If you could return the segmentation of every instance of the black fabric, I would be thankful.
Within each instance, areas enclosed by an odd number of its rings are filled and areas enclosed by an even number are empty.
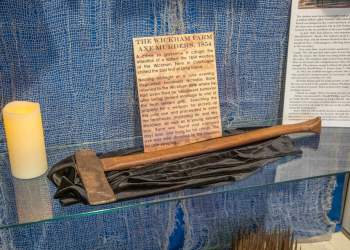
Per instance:
[[[263,166],[284,156],[303,153],[299,149],[295,148],[290,138],[285,136],[250,145],[181,159],[173,161],[160,163],[145,167],[127,170],[106,172],[106,176],[115,193],[117,194],[118,200],[123,200],[175,191],[187,188],[199,188],[221,182],[235,181],[244,178]],[[52,166],[47,177],[58,187],[54,197],[60,200],[63,205],[68,205],[80,202],[88,204],[86,193],[74,166],[74,155]],[[113,155],[122,155],[139,152],[140,150],[126,150],[102,155],[98,155],[100,158],[109,157]]]

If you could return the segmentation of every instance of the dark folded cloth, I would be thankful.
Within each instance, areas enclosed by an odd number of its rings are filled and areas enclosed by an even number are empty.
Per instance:
[[[170,192],[188,188],[198,188],[214,184],[221,182],[234,181],[244,178],[263,166],[287,155],[301,154],[302,152],[294,146],[290,138],[286,136],[282,136],[277,138],[245,146],[181,159],[173,161],[154,164],[146,167],[127,170],[106,172],[106,176],[115,193],[117,194],[118,200],[122,200]],[[88,205],[86,193],[74,165],[74,155],[52,166],[47,177],[58,187],[54,197],[60,200],[63,205],[68,205],[81,202]],[[111,153],[97,155],[101,158],[109,157],[113,155],[122,155],[139,152],[140,150],[125,150]]]

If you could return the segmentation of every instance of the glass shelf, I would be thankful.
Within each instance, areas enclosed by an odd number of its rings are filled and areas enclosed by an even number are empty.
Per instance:
[[[209,188],[189,189],[172,193],[110,204],[100,206],[74,205],[67,207],[62,207],[57,200],[52,199],[55,188],[45,176],[30,180],[18,180],[11,177],[9,164],[6,153],[0,153],[0,195],[1,209],[0,228],[5,228],[48,221],[61,220],[104,213],[117,213],[122,209],[138,206],[143,206],[175,200],[186,199],[193,197],[212,195],[225,192],[237,192],[248,189],[288,182],[333,175],[350,172],[350,128],[323,128],[321,135],[297,135],[291,136],[296,144],[303,150],[303,155],[299,157],[286,157],[276,162],[263,167],[245,179],[235,182],[218,184]],[[83,147],[102,151],[111,150],[121,142],[111,140],[101,142],[51,148],[47,148],[50,165],[71,154],[77,149]]]

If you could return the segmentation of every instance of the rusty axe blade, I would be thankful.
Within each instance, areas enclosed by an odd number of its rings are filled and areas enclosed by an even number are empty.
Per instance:
[[[90,205],[98,205],[108,203],[115,201],[117,198],[107,180],[104,172],[102,164],[99,158],[97,157],[95,152],[91,150],[80,150],[75,153],[75,163],[77,171],[81,179],[86,191],[88,200]]]
[[[186,157],[227,149],[269,139],[283,135],[303,132],[320,133],[321,127],[321,120],[318,116],[317,118],[300,123],[287,125],[280,125],[267,128],[258,129],[241,134],[212,139],[205,141],[195,143],[152,152],[140,153],[123,156],[99,159],[94,151],[88,150],[80,150],[75,153],[75,161],[76,168],[86,190],[89,204],[94,205],[109,203],[118,200],[107,180],[105,175],[105,171],[120,170],[146,166],[155,163],[179,159]]]

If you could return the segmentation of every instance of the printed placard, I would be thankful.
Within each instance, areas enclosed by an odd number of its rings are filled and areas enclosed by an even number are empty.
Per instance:
[[[218,90],[214,38],[214,33],[199,33],[194,34],[133,38],[139,100],[140,105],[144,150],[148,152],[196,142],[222,136],[220,109]]]

